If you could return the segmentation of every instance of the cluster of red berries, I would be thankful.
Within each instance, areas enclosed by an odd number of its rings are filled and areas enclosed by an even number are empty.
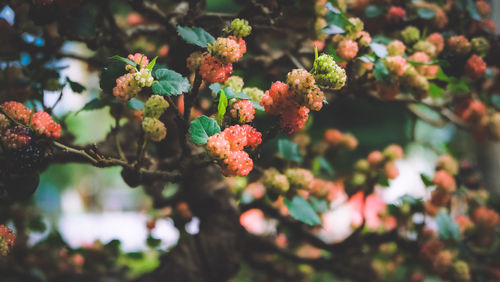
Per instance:
[[[222,173],[226,176],[246,176],[253,168],[253,162],[249,155],[243,149],[246,147],[252,147],[254,148],[262,142],[262,134],[250,125],[235,125],[227,128],[220,133],[212,135],[208,140],[206,146],[209,155],[218,160],[221,167]]]
[[[302,69],[296,69],[287,74],[287,84],[279,81],[272,84],[270,90],[266,91],[260,103],[268,114],[281,115],[280,123],[282,128],[286,133],[291,134],[301,129],[307,122],[310,110],[318,111],[323,107],[324,94],[319,88],[315,87],[316,82],[314,76],[308,72]]]
[[[351,177],[350,182],[357,187],[365,185],[368,180],[374,180],[379,179],[379,176],[384,176],[390,179],[396,179],[399,175],[399,171],[395,163],[395,161],[402,158],[404,153],[402,148],[399,145],[393,144],[386,147],[383,152],[377,151],[373,151],[364,159],[358,160],[355,165],[355,170]]]
[[[204,80],[211,84],[216,82],[223,83],[231,76],[233,69],[232,63],[234,63],[241,59],[244,53],[246,53],[246,43],[243,38],[244,37],[249,35],[251,31],[251,28],[246,20],[236,19],[231,22],[230,27],[225,29],[224,32],[232,35],[225,37],[219,37],[212,43],[207,46],[209,52],[201,57],[198,55],[188,58],[188,67],[192,72],[199,68],[199,73]]]
[[[433,216],[437,214],[440,208],[446,206],[451,199],[452,193],[456,190],[457,186],[454,176],[458,173],[458,164],[456,160],[448,154],[440,156],[436,165],[436,171],[433,180],[433,182],[436,187],[432,193],[431,197],[425,204],[425,208],[427,213]]]
[[[469,124],[474,131],[476,138],[480,139],[491,138],[496,140],[500,140],[500,113],[488,109],[482,101],[468,97],[459,100],[453,112],[466,123]]]
[[[1,226],[0,224],[0,256],[6,256],[11,248],[13,247],[15,242],[16,236],[13,231],[2,224]]]
[[[432,233],[429,239],[425,242],[424,242],[420,248],[419,256],[420,258],[430,270],[437,274],[444,279],[454,281],[470,281],[471,277],[469,266],[465,261],[458,259],[457,253],[450,250],[444,242],[438,239],[434,233]]]
[[[324,134],[324,136],[323,140],[329,145],[335,147],[344,147],[350,149],[348,150],[352,150],[356,148],[358,144],[358,140],[351,134],[347,133],[343,133],[340,131],[336,129],[327,129]]]
[[[61,132],[61,126],[53,120],[49,114],[43,111],[39,111],[34,113],[28,108],[19,102],[10,101],[2,103],[2,109],[5,114],[0,114],[0,132],[2,143],[8,148],[12,150],[20,149],[28,145],[33,137],[31,131],[41,136],[55,139],[60,138]],[[14,120],[12,123],[10,119]]]

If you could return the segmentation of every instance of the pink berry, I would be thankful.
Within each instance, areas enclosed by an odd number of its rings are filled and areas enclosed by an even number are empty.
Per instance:
[[[31,128],[39,134],[44,135],[50,138],[60,138],[61,132],[61,127],[58,123],[54,122],[51,116],[47,113],[43,111],[38,111],[37,113],[33,114],[31,122]]]
[[[224,166],[221,172],[226,176],[247,176],[253,168],[253,161],[246,152],[242,151],[234,151],[229,154],[228,158],[224,159]]]
[[[405,18],[406,16],[406,12],[403,8],[395,6],[391,6],[387,12],[386,16],[386,20],[391,23],[398,23],[402,22]]]
[[[340,58],[347,60],[351,60],[356,57],[357,54],[359,49],[357,43],[351,39],[345,39],[347,40],[342,40],[337,47],[337,52]]]
[[[207,53],[202,59],[199,69],[200,74],[204,80],[211,84],[217,82],[222,83],[226,81],[231,75],[233,70],[232,64],[226,64],[221,60]]]
[[[209,137],[206,147],[209,154],[211,156],[218,159],[224,159],[228,157],[230,152],[230,144],[223,134],[219,133],[217,133]]]
[[[31,116],[31,110],[25,106],[21,103],[13,101],[8,101],[10,102],[5,102],[2,104],[2,108],[5,113],[9,116],[16,121],[26,125],[28,124]]]
[[[236,120],[241,123],[248,123],[252,121],[254,119],[255,109],[252,103],[248,100],[239,100],[233,104],[230,110],[231,116]]]
[[[474,54],[467,60],[465,68],[465,71],[468,77],[472,79],[477,79],[485,75],[487,69],[487,65],[486,64],[482,58]]]

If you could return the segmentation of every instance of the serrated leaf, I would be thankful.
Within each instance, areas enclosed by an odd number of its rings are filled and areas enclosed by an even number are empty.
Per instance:
[[[110,59],[123,62],[124,63],[130,65],[134,67],[136,67],[137,64],[135,63],[136,62],[127,58],[122,57],[117,55],[114,56],[110,57]]]
[[[425,8],[419,8],[417,11],[418,16],[423,19],[427,19],[426,20],[434,18],[436,14],[434,10],[433,9]]]
[[[208,44],[213,42],[216,40],[215,39],[212,35],[207,32],[202,28],[196,27],[187,27],[177,26],[177,31],[180,36],[188,43],[199,46],[203,48],[206,48]]]
[[[421,172],[420,177],[422,181],[426,187],[433,186],[434,184],[432,178],[427,175],[423,173],[422,174]]]
[[[103,108],[108,105],[109,105],[109,101],[107,100],[95,98],[87,103],[80,111],[96,110],[99,109]]]
[[[142,101],[136,98],[133,98],[127,102],[127,104],[131,109],[136,110],[143,110],[145,105],[146,104]]]
[[[100,86],[103,91],[104,92],[110,94],[112,93],[112,89],[116,86],[116,79],[121,76],[125,74],[127,72],[125,68],[126,64],[120,61],[115,61],[103,69],[100,76]]]
[[[430,82],[429,85],[429,89],[430,97],[433,98],[437,98],[441,97],[444,92],[444,89],[443,89],[435,84],[436,83]]]
[[[286,160],[300,163],[303,161],[302,156],[301,156],[299,151],[298,144],[294,143],[287,139],[278,139],[278,150],[279,152],[283,157]]]
[[[285,204],[288,208],[291,216],[297,220],[304,223],[312,226],[321,224],[321,221],[319,217],[316,213],[312,206],[302,197],[297,195],[290,201],[287,199],[284,200]]]
[[[382,14],[383,12],[383,8],[379,6],[373,5],[369,5],[371,6],[366,7],[364,13],[365,11],[365,16],[368,18],[376,18]]]
[[[459,228],[455,221],[452,219],[448,213],[442,210],[440,210],[437,215],[435,219],[438,227],[438,234],[440,238],[445,240],[450,239],[459,239],[460,237],[460,233]]]
[[[157,69],[152,75],[158,80],[153,83],[152,89],[155,94],[164,95],[180,95],[190,90],[190,84],[188,79],[184,77],[180,74],[174,71],[167,69]]]
[[[319,213],[322,213],[328,210],[328,202],[324,199],[319,199],[313,196],[309,196],[309,199],[314,210]]]
[[[151,71],[152,71],[156,63],[158,57],[157,56],[147,65],[146,69],[150,70]]]
[[[70,86],[73,92],[78,93],[82,93],[86,88],[81,84],[77,82],[70,80],[68,76],[66,79],[66,80]]]
[[[222,124],[223,118],[226,112],[227,107],[228,103],[228,100],[225,94],[224,90],[221,90],[219,96],[218,110],[217,119],[218,124]]]
[[[371,42],[370,47],[372,50],[378,57],[383,58],[387,57],[388,53],[386,48],[387,47],[383,45],[378,43],[372,43]]]
[[[220,133],[220,128],[216,121],[213,119],[203,115],[199,117],[192,121],[190,127],[189,132],[191,139],[194,143],[199,145],[203,145],[207,143],[209,137],[217,133]]]

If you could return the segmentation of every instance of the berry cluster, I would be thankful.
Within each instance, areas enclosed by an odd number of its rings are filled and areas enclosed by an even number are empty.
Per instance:
[[[395,163],[395,161],[402,158],[404,153],[402,148],[398,145],[393,144],[386,147],[383,152],[377,151],[373,151],[364,159],[358,160],[355,165],[355,170],[350,179],[351,184],[356,187],[360,187],[378,180],[380,176],[386,177],[388,179],[394,179],[398,177],[399,171]]]
[[[128,59],[134,62],[136,64],[134,65],[127,64],[125,68],[130,72],[121,76],[116,79],[116,85],[113,89],[113,94],[117,100],[125,102],[137,96],[143,87],[151,87],[154,81],[151,70],[146,67],[149,65],[149,59],[142,54],[138,53],[131,55],[133,54],[128,55]]]
[[[233,69],[232,63],[238,62],[246,51],[246,44],[243,38],[251,33],[251,28],[246,20],[236,19],[231,22],[230,28],[224,30],[226,34],[233,34],[226,37],[219,37],[212,43],[207,45],[208,53],[203,55],[201,60],[198,59],[200,55],[193,55],[188,58],[188,67],[191,71],[199,69],[199,73],[204,80],[211,84],[216,82],[223,83],[231,76]]]
[[[439,211],[440,207],[446,206],[449,202],[451,198],[452,193],[456,190],[457,186],[454,176],[458,173],[458,164],[456,160],[449,155],[441,155],[436,165],[436,172],[433,179],[433,182],[436,187],[432,194],[430,199],[425,204],[425,208],[427,213],[434,216]]]
[[[158,95],[153,95],[146,101],[143,113],[142,128],[146,139],[155,142],[160,142],[166,137],[167,131],[165,124],[161,121],[159,119],[170,105],[162,96]]]
[[[231,116],[237,121],[242,124],[251,122],[254,119],[255,109],[251,101],[243,99],[244,100],[239,100],[233,103],[231,107],[230,112]]]
[[[11,229],[8,228],[2,224],[1,226],[0,224],[0,255],[2,256],[6,256],[11,248],[13,247],[15,242],[16,236]]]
[[[347,77],[344,69],[337,65],[335,61],[332,56],[325,54],[321,54],[314,62],[312,73],[317,85],[322,88],[337,90],[341,89],[345,84]]]
[[[43,136],[47,138],[55,139],[60,138],[61,132],[61,126],[53,120],[49,114],[43,111],[39,111],[34,113],[28,108],[19,102],[9,101],[3,103],[1,108],[5,114],[0,114],[0,138],[5,147],[11,150],[17,150],[25,147],[29,145],[34,136],[39,137]]]
[[[329,129],[325,131],[323,139],[326,144],[333,147],[344,147],[350,149],[348,150],[352,150],[357,147],[358,143],[357,139],[351,134],[347,133],[343,133],[340,131],[336,129]]]
[[[346,27],[348,33],[342,34],[336,34],[332,39],[333,45],[336,50],[336,52],[341,59],[348,61],[353,60],[358,54],[360,48],[369,46],[372,40],[370,34],[367,32],[363,31],[364,27],[364,24],[362,20],[358,18],[350,18],[349,21],[354,25]]]
[[[254,148],[262,142],[262,134],[250,125],[235,125],[227,128],[220,133],[212,135],[207,141],[206,148],[210,156],[218,160],[221,167],[222,173],[226,176],[246,176],[253,169],[253,162],[249,155],[243,149],[246,147],[252,147]]]

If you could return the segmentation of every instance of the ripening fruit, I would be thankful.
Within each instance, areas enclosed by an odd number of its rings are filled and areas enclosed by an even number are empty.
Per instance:
[[[407,26],[402,32],[401,30],[401,35],[403,39],[403,41],[407,44],[411,44],[417,42],[420,38],[420,33],[419,29],[413,26]]]
[[[148,59],[145,55],[140,53],[137,53],[133,55],[131,54],[128,55],[128,59],[132,60],[133,61],[138,65],[139,65],[139,69],[143,69],[144,68],[149,64],[149,60]],[[131,68],[129,67],[131,66],[127,65],[128,68]]]
[[[279,171],[278,170],[274,168],[270,168],[265,171],[260,181],[261,181],[268,191],[277,195],[284,194],[289,191],[290,185],[290,184],[286,175],[279,173]]]
[[[266,113],[273,114],[279,114],[287,109],[287,108],[293,101],[293,92],[290,90],[288,85],[279,81],[277,81],[272,84],[270,89],[266,91],[260,103],[265,109]]]
[[[288,134],[292,134],[299,130],[303,128],[306,123],[308,119],[310,109],[304,106],[291,107],[288,111],[283,112],[280,121],[281,128]]]
[[[407,63],[406,59],[400,56],[394,56],[390,57],[387,57],[384,61],[384,63],[387,68],[392,75],[397,77],[398,76],[403,76],[406,71],[406,67]]]
[[[468,77],[472,79],[477,79],[485,75],[487,70],[487,66],[483,59],[480,57],[474,54],[467,60],[465,68],[465,71]]]
[[[228,36],[228,38],[233,40],[239,44],[241,54],[245,54],[247,50],[246,43],[244,39],[242,38],[237,37],[233,36]]]
[[[471,45],[469,41],[465,36],[461,35],[456,35],[458,36],[453,36],[448,39],[447,43],[447,47],[450,51],[459,55],[465,55],[471,51]]]
[[[148,68],[144,68],[139,71],[134,73],[134,78],[136,81],[139,87],[151,87],[154,81],[154,79],[152,75],[151,70],[147,69]]]
[[[397,160],[402,158],[404,153],[402,148],[401,147],[401,146],[395,144],[391,144],[384,149],[383,153],[386,158],[390,160]]]
[[[457,260],[453,265],[453,276],[455,280],[453,281],[471,281],[471,277],[470,270],[468,265],[465,261],[461,260]],[[483,1],[477,1],[480,2],[485,2]]]
[[[438,187],[443,189],[449,193],[455,192],[456,188],[456,183],[454,178],[451,174],[444,170],[437,170],[435,174],[433,179],[433,183]]]
[[[0,133],[5,129],[10,126],[11,122],[5,115],[0,113]]]
[[[444,274],[448,272],[452,265],[453,256],[451,252],[448,250],[441,250],[437,255],[433,262],[433,268],[436,272],[440,274]]]
[[[298,95],[303,96],[307,95],[310,90],[314,88],[315,84],[315,80],[313,76],[307,71],[303,69],[295,69],[288,73],[286,81],[290,89],[297,93]]]
[[[230,177],[231,176],[247,176],[253,168],[253,161],[246,152],[242,151],[232,151],[226,159],[224,159],[224,166],[222,169],[222,173],[226,176]]]
[[[229,38],[219,37],[212,44],[208,44],[207,48],[212,55],[220,59],[225,63],[233,63],[239,60],[243,55],[241,51],[239,43],[234,40]]]
[[[262,134],[256,130],[256,129],[249,125],[242,125],[243,130],[246,132],[247,146],[254,148],[261,144],[262,140]]]
[[[373,151],[368,155],[367,159],[371,167],[376,167],[383,162],[384,158],[384,155],[379,151]]]
[[[485,57],[488,53],[490,49],[490,44],[488,40],[484,37],[476,37],[471,40],[471,45],[472,51],[476,53],[481,57]]]
[[[403,22],[406,16],[406,12],[403,8],[395,6],[391,6],[387,12],[386,15],[386,20],[391,23],[398,23]]]
[[[39,111],[32,115],[31,120],[31,128],[36,132],[41,135],[45,135],[49,138],[54,138],[58,139],[61,135],[61,125],[55,122],[49,114],[43,111]]]
[[[144,107],[144,111],[143,113],[144,117],[148,117],[158,119],[165,111],[170,105],[169,104],[162,96],[158,95],[152,95],[146,102]]]
[[[300,168],[290,168],[285,171],[285,173],[292,188],[297,189],[301,189],[308,190],[310,189],[314,179],[314,175],[309,170]]]
[[[13,231],[2,224],[1,226],[0,224],[0,256],[6,256],[15,243],[16,236]]]
[[[483,230],[493,230],[496,226],[500,224],[500,216],[495,211],[484,206],[479,206],[481,207],[476,208],[473,213],[472,218],[474,222],[478,227],[479,228]]]
[[[11,150],[16,150],[22,148],[26,146],[30,143],[31,139],[28,128],[20,126],[16,126],[14,127],[5,129],[0,135],[1,140],[4,146]]]
[[[264,91],[256,87],[246,87],[241,90],[243,92],[254,101],[256,101],[260,103],[261,100],[264,95]]]
[[[31,110],[21,103],[13,101],[3,102],[2,107],[3,111],[10,117],[16,121],[26,125],[28,124],[31,116]]]
[[[194,51],[196,52],[191,53],[186,60],[186,65],[189,70],[193,73],[197,72],[201,64],[203,57],[203,53],[198,51]]]
[[[345,39],[347,40],[342,40],[338,45],[336,51],[339,57],[346,60],[351,60],[355,58],[359,50],[358,44],[353,40],[351,39]]]
[[[165,138],[167,133],[167,130],[164,123],[159,120],[154,118],[146,117],[142,122],[142,127],[146,139],[155,142],[159,142]]]
[[[304,103],[306,107],[314,111],[318,111],[322,108],[325,97],[324,93],[318,88],[314,88],[308,92],[304,99],[305,99]]]
[[[382,100],[389,101],[394,100],[397,95],[400,91],[399,86],[395,84],[384,84],[378,83],[376,86],[378,95]]]
[[[213,134],[215,135],[210,136],[207,142],[206,147],[209,155],[214,158],[219,159],[224,159],[228,157],[230,152],[230,144],[223,134],[219,133]]]
[[[317,85],[322,88],[337,90],[341,89],[345,85],[346,79],[346,74],[344,69],[337,65],[335,61],[331,55],[323,54],[315,60],[312,73],[315,79]]]
[[[239,76],[234,76],[234,75],[230,77],[223,83],[223,88],[231,87],[234,92],[237,93],[241,92],[244,85],[244,83],[243,78],[242,78]]]
[[[365,31],[361,31],[357,33],[356,37],[358,40],[359,45],[363,47],[369,46],[372,41],[372,39],[369,33]]]
[[[404,43],[398,40],[394,40],[388,44],[387,47],[388,56],[402,56],[406,53],[405,52],[406,47]]]
[[[426,40],[421,40],[414,44],[413,49],[416,52],[423,52],[431,57],[435,57],[437,54],[437,50],[435,45],[430,42]]]
[[[458,173],[459,169],[459,165],[457,161],[450,155],[446,154],[439,156],[438,161],[436,165],[436,169],[441,169],[446,171],[452,175],[456,175]]]
[[[140,92],[141,88],[137,83],[137,82],[134,77],[134,74],[130,73],[126,73],[128,74],[123,75],[116,79],[116,85],[113,89],[113,94],[117,100],[125,102],[136,96]]]
[[[343,138],[343,133],[340,131],[336,129],[327,129],[324,134],[324,141],[330,145],[333,146],[338,146],[342,144]]]
[[[388,179],[394,179],[398,177],[399,175],[399,171],[397,167],[394,162],[390,161],[392,162],[387,162],[384,166],[384,172]]]
[[[436,32],[431,34],[426,38],[426,41],[431,42],[436,48],[436,53],[440,54],[439,53],[444,49],[444,40],[443,36],[439,33]]]
[[[255,109],[251,101],[247,100],[238,100],[238,101],[234,103],[231,107],[230,112],[231,116],[240,123],[247,123],[251,122],[254,118],[255,113]]]
[[[476,8],[481,17],[486,17],[489,15],[491,8],[489,3],[483,0],[478,0],[480,1],[476,1],[475,6],[476,4]]]
[[[200,74],[204,80],[211,84],[216,82],[223,83],[231,76],[233,69],[232,64],[227,64],[215,57],[207,53],[202,59],[199,69]]]

